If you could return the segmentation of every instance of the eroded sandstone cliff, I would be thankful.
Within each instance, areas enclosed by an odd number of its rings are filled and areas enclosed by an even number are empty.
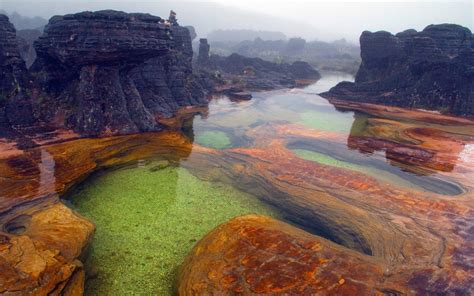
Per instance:
[[[69,128],[84,135],[96,135],[119,134],[158,130],[162,128],[156,118],[170,116],[182,106],[206,104],[204,92],[192,74],[192,54],[191,39],[188,29],[175,24],[171,24],[158,17],[147,14],[131,14],[115,11],[99,11],[52,17],[43,34],[35,44],[38,57],[32,68],[37,81],[42,88],[39,98],[38,117],[44,121]]]
[[[322,95],[328,98],[333,98],[390,105],[402,107],[422,108],[460,115],[474,115],[474,38],[470,30],[461,26],[449,24],[441,25],[430,25],[420,32],[409,30],[394,35],[383,31],[373,33],[365,31],[360,37],[361,53],[362,62],[355,79],[355,83],[343,82]]]
[[[28,104],[24,102],[23,92],[27,84],[27,73],[25,64],[20,55],[14,26],[10,23],[8,17],[0,14],[0,126],[15,125],[19,123],[28,121],[30,117],[31,112]]]

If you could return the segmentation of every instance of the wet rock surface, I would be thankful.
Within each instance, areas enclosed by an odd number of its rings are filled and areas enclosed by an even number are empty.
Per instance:
[[[329,91],[321,95],[325,97],[361,102],[376,103],[395,106],[436,110],[446,113],[461,115],[474,115],[474,71],[474,59],[473,36],[469,29],[457,25],[443,24],[441,25],[430,25],[420,32],[409,30],[394,35],[383,31],[373,33],[365,31],[360,38],[362,62],[356,76],[355,83],[345,82],[340,83]]]
[[[383,263],[373,258],[367,257],[350,250],[343,250],[338,246],[324,239],[312,235],[282,222],[263,216],[248,215],[236,218],[218,227],[201,240],[186,259],[181,270],[179,290],[180,295],[229,294],[238,293],[243,295],[266,294],[314,295],[319,294],[358,295],[368,295],[374,293],[386,267]],[[357,266],[357,273],[348,271],[345,266]]]
[[[205,293],[296,293],[310,291],[331,295],[336,291],[342,295],[379,293],[431,295],[438,293],[448,295],[472,290],[469,260],[472,251],[469,224],[472,219],[472,153],[463,152],[464,146],[473,144],[473,123],[468,120],[416,111],[365,105],[360,107],[379,119],[371,121],[364,131],[364,142],[358,146],[360,134],[349,138],[343,133],[317,130],[294,124],[259,125],[245,132],[252,144],[247,148],[213,149],[194,144],[179,133],[150,133],[94,139],[81,139],[0,154],[0,191],[0,223],[6,238],[0,244],[0,262],[2,286],[14,291],[35,287],[39,291],[52,291],[53,287],[77,287],[75,283],[83,281],[80,262],[74,260],[87,244],[92,230],[88,222],[59,203],[57,197],[95,171],[154,157],[174,162],[180,159],[187,159],[181,164],[202,180],[216,180],[233,185],[281,209],[306,231],[266,218],[240,218],[223,225],[200,241],[188,259],[181,275],[180,287],[190,294],[194,291]],[[383,183],[365,174],[298,158],[288,147],[294,143],[315,142],[350,145],[354,149],[393,150],[396,143],[405,145],[387,157],[380,154],[380,162],[386,162],[385,157],[408,168],[417,167],[446,180],[454,180],[464,188],[464,192],[455,196],[425,193]],[[54,257],[48,265],[40,264],[39,272],[33,273],[29,269],[38,252],[46,252],[41,258]],[[24,251],[11,253],[13,241]],[[427,130],[420,122],[438,123]],[[341,103],[338,108],[358,108],[357,104],[345,105]],[[35,281],[44,274],[48,281]],[[24,259],[28,268],[16,263]],[[404,118],[408,122],[401,124],[396,121]],[[23,272],[33,274],[25,278]],[[2,142],[1,148],[9,144]]]
[[[92,223],[77,215],[61,203],[56,203],[38,211],[27,211],[11,220],[4,228],[6,232],[0,232],[0,268],[1,272],[0,281],[0,293],[11,295],[23,295],[27,294],[42,295],[82,295],[84,284],[84,272],[82,263],[77,260],[92,237],[94,227]]]

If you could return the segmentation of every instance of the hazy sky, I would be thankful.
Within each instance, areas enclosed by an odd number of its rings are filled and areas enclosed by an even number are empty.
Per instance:
[[[421,30],[427,25],[435,23],[455,23],[468,27],[472,30],[474,21],[473,1],[449,1],[443,0],[433,1],[416,0],[406,1],[354,1],[346,0],[342,1],[334,0],[312,1],[290,0],[284,1],[274,0],[270,1],[258,0],[230,0],[196,1],[190,0],[142,0],[136,1],[126,0],[0,0],[0,7],[10,12],[17,11],[21,14],[32,16],[37,15],[48,18],[56,14],[61,14],[87,10],[111,9],[124,10],[130,12],[146,12],[166,17],[170,8],[176,10],[181,24],[186,25],[194,25],[200,37],[204,37],[209,31],[219,28],[242,28],[281,31],[290,36],[302,36],[309,39],[332,40],[342,38],[357,41],[361,32],[365,30],[375,31],[380,30],[386,30],[395,33],[410,28]]]

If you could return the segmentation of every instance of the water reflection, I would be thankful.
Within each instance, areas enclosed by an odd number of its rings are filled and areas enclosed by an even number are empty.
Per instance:
[[[391,125],[387,120],[359,111],[350,111],[338,108],[316,94],[341,80],[351,78],[344,75],[326,75],[317,83],[302,89],[256,93],[252,101],[234,102],[225,97],[215,98],[211,103],[206,117],[196,117],[189,126],[193,126],[193,138],[198,144],[215,149],[241,148],[252,148],[264,138],[282,137],[289,142],[288,149],[301,150],[299,155],[313,153],[312,157],[328,165],[336,165],[361,172],[400,187],[451,195],[461,194],[464,190],[452,180],[443,180],[438,176],[427,176],[436,174],[436,170],[426,168],[437,158],[435,150],[418,147],[420,140],[405,133],[406,125]],[[253,139],[251,134],[260,127],[267,126],[290,125],[295,124],[311,130],[333,133],[333,137],[339,137],[345,141],[310,139],[289,134],[276,134],[266,133],[260,134],[258,139]],[[455,162],[447,161],[442,171],[447,172],[453,169]],[[316,157],[314,153],[323,154]],[[292,140],[295,136],[299,140]]]

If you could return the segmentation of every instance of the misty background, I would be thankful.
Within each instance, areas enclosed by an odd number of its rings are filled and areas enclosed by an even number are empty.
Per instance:
[[[396,33],[411,28],[421,30],[429,24],[454,23],[467,27],[472,31],[474,22],[473,1],[371,1],[367,2],[353,1],[263,1],[255,0],[175,1],[158,1],[102,0],[98,1],[84,0],[46,0],[42,1],[28,0],[0,0],[0,10],[4,10],[9,14],[16,12],[23,16],[33,17],[38,16],[47,20],[54,15],[72,13],[88,10],[114,9],[129,12],[144,12],[167,18],[171,9],[177,12],[178,21],[182,25],[191,25],[195,27],[198,37],[204,38],[213,31],[219,29],[239,29],[262,30],[282,32],[288,37],[302,37],[308,40],[332,41],[344,38],[350,42],[357,44],[361,32],[365,30],[373,31],[384,30]]]

